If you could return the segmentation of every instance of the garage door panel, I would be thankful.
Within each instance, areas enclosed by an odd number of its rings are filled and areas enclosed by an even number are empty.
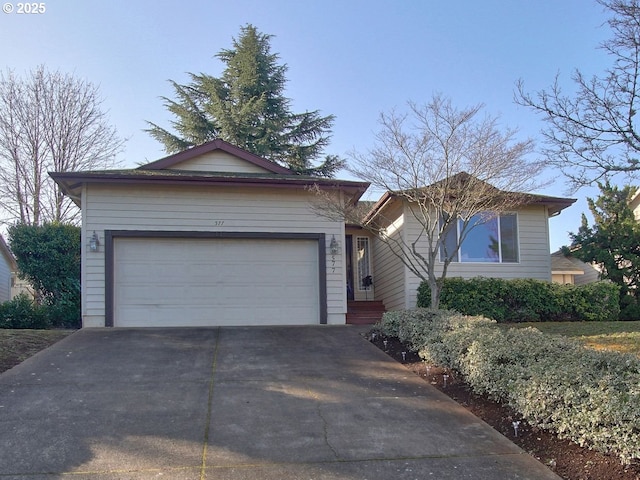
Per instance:
[[[310,324],[319,324],[318,242],[313,240],[251,239],[176,239],[123,238],[114,240],[114,322],[116,326],[174,326]]]

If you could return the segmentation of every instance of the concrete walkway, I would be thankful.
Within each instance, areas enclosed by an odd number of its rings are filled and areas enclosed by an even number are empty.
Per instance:
[[[551,472],[498,433],[363,339],[356,327],[304,327],[181,329],[111,329],[81,330],[0,376],[0,480],[11,479],[212,479],[228,480],[247,479],[354,479],[559,479]]]

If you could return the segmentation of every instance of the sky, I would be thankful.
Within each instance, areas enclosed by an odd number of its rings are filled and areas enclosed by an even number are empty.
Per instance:
[[[291,99],[293,112],[318,110],[324,115],[336,115],[331,143],[325,153],[349,158],[349,152],[365,152],[372,147],[380,113],[407,106],[407,102],[426,103],[436,92],[450,98],[457,109],[484,103],[484,113],[500,118],[500,127],[519,129],[519,139],[532,138],[542,148],[543,120],[531,110],[514,103],[515,83],[521,78],[528,93],[548,88],[557,74],[565,91],[572,92],[571,76],[577,68],[588,76],[602,74],[611,61],[599,46],[609,36],[606,11],[593,0],[458,0],[453,3],[433,0],[172,0],[51,0],[42,2],[44,13],[18,14],[19,2],[0,0],[0,69],[23,75],[40,65],[79,77],[98,85],[110,122],[127,141],[120,158],[126,168],[167,156],[160,144],[144,131],[150,121],[169,128],[172,117],[164,106],[162,97],[174,98],[169,80],[187,84],[189,72],[221,75],[224,65],[214,56],[222,49],[230,48],[242,25],[253,24],[260,32],[272,35],[271,48],[288,67],[286,96]],[[570,194],[562,173],[550,171],[551,184],[538,193],[579,199],[575,204],[550,221],[550,251],[571,243],[567,233],[577,231],[582,213],[588,211],[585,197],[597,197],[598,189],[586,188]],[[340,172],[339,178],[353,179],[347,172]]]

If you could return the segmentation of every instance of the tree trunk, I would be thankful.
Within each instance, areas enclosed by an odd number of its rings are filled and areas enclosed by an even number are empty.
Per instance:
[[[440,295],[441,288],[437,280],[429,280],[429,284],[431,295],[431,299],[430,308],[435,309],[439,309]]]

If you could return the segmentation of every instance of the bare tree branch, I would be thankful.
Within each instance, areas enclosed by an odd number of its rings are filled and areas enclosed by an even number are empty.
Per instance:
[[[562,91],[558,75],[550,88],[531,94],[526,92],[522,80],[518,81],[515,101],[519,104],[528,107],[541,114],[547,126],[542,132],[546,146],[544,152],[549,158],[551,163],[562,171],[567,178],[573,191],[618,174],[634,177],[640,169],[640,134],[638,130],[636,116],[640,92],[638,83],[640,70],[640,0],[597,0],[613,15],[607,22],[612,32],[612,37],[600,46],[612,57],[612,65],[602,77],[596,76],[589,78],[577,70],[572,77],[577,92],[571,97]]]
[[[111,168],[117,164],[116,157],[124,145],[124,141],[118,137],[115,128],[109,125],[107,115],[100,108],[103,102],[96,87],[90,83],[59,72],[49,72],[42,65],[21,79],[12,72],[0,73],[0,178],[4,186],[0,194],[0,205],[10,220],[28,224],[40,224],[46,222],[76,222],[80,213],[77,207],[60,192],[59,188],[48,175],[48,171],[67,171]]]
[[[354,175],[387,192],[391,197],[405,201],[405,212],[418,227],[411,239],[407,230],[400,236],[393,217],[385,217],[384,205],[379,205],[374,213],[367,214],[349,200],[316,190],[318,194],[317,212],[326,217],[341,218],[350,223],[359,225],[371,232],[417,277],[428,282],[432,292],[432,307],[438,307],[440,288],[449,266],[469,232],[503,213],[512,211],[527,201],[527,195],[520,193],[534,190],[542,186],[539,179],[545,163],[529,158],[534,148],[531,140],[516,140],[516,130],[499,131],[496,117],[482,116],[482,104],[459,110],[452,106],[451,100],[435,94],[430,102],[423,105],[409,103],[408,113],[391,112],[380,116],[380,130],[376,135],[375,145],[366,152],[353,152],[347,169]],[[455,246],[445,243],[446,235],[454,227],[459,234]]]

